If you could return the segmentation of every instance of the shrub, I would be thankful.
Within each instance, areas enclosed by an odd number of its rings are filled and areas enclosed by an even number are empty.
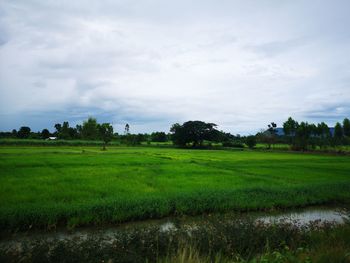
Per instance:
[[[251,149],[255,147],[257,142],[256,141],[256,137],[252,135],[251,136],[247,136],[246,141],[247,142],[245,142],[247,146]]]

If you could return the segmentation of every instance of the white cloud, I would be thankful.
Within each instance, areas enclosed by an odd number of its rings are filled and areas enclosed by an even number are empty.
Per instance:
[[[347,1],[318,2],[310,1],[273,1],[269,2],[255,1],[192,1],[88,1],[7,1],[1,2],[0,53],[0,80],[2,129],[11,129],[23,124],[23,115],[28,124],[40,128],[44,125],[50,126],[54,121],[49,117],[55,112],[55,122],[70,119],[77,111],[81,119],[84,115],[109,116],[112,122],[133,121],[139,131],[168,127],[174,122],[198,119],[215,122],[228,131],[248,133],[256,131],[271,121],[280,123],[290,115],[311,121],[321,119],[330,122],[350,114],[350,109],[345,102],[350,101],[349,72],[346,68],[350,61],[350,30],[345,25],[350,23],[346,10],[350,7]],[[47,118],[46,124],[35,119],[38,114]]]

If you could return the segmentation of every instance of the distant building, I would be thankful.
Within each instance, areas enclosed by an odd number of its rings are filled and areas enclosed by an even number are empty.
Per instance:
[[[56,137],[49,137],[45,140],[56,140],[58,138]]]

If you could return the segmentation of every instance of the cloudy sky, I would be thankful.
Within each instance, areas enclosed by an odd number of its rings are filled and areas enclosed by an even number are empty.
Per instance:
[[[273,120],[280,125],[288,116],[312,122],[325,121],[330,125],[350,115],[350,1],[332,0],[284,0],[241,0],[200,0],[196,1],[182,0],[171,1],[161,0],[109,0],[103,1],[73,0],[0,0],[0,130],[10,130],[26,124],[34,130],[40,130],[47,127],[53,130],[53,124],[68,120],[73,126],[90,116],[94,116],[101,122],[112,122],[117,132],[121,132],[126,122],[130,124],[131,132],[168,131],[172,123],[198,119],[217,123],[222,130],[244,134],[255,133]]]

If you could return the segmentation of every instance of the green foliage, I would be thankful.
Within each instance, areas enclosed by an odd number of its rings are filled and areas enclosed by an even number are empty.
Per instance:
[[[247,146],[251,149],[253,149],[256,145],[257,144],[256,137],[252,135],[246,137],[246,141],[245,142]]]
[[[97,138],[98,138],[98,127],[97,122],[95,118],[89,117],[88,120],[83,122],[82,131],[82,138],[85,139],[89,140],[93,140]]]
[[[38,226],[60,223],[80,225],[93,223],[116,222],[138,219],[160,217],[172,214],[196,214],[210,211],[245,210],[268,209],[274,207],[282,207],[299,206],[332,202],[350,202],[350,185],[349,178],[350,162],[349,156],[334,156],[303,154],[243,151],[237,152],[231,151],[185,150],[177,149],[112,147],[104,153],[97,147],[2,147],[0,149],[0,227],[10,229],[19,227]]]
[[[44,139],[48,138],[48,136],[49,138],[51,134],[50,133],[48,129],[43,129],[41,133],[41,137]]]
[[[0,145],[15,146],[46,146],[50,147],[59,146],[99,146],[103,144],[104,142],[100,140],[53,140],[31,139],[0,139]],[[109,144],[114,145],[120,145],[120,141],[113,141]]]
[[[165,132],[153,132],[151,135],[151,141],[156,142],[166,142],[168,140],[167,136]]]
[[[317,146],[322,149],[328,146],[332,146],[347,145],[350,141],[345,134],[350,132],[350,122],[346,117],[343,122],[343,128],[339,122],[337,122],[334,128],[334,136],[332,137],[330,130],[327,124],[323,122],[317,124],[317,125],[304,122],[298,123],[290,117],[283,125],[286,141],[291,145],[293,150],[309,150],[310,147],[314,150]]]
[[[343,137],[343,132],[341,124],[338,122],[337,122],[334,128],[334,137],[339,140]]]
[[[105,149],[106,145],[112,140],[113,136],[113,126],[108,123],[102,123],[104,124],[98,125],[99,132],[99,136],[104,142],[104,144],[103,149]]]
[[[207,141],[215,140],[216,134],[217,136],[216,124],[211,123],[207,123],[200,121],[188,121],[181,125],[177,123],[172,126],[170,130],[172,134],[172,139],[174,144],[180,146],[185,146],[191,144],[193,147],[202,146],[204,140],[209,140]]]
[[[230,140],[228,141],[224,141],[222,144],[223,147],[241,148],[243,149],[244,148],[244,144],[239,140]]]
[[[290,117],[289,117],[287,121],[283,123],[283,129],[286,136],[294,136],[296,133],[297,127],[298,129],[298,124],[295,120]]]
[[[139,145],[144,141],[146,141],[146,136],[142,134],[127,134],[123,136],[121,136],[122,143],[129,146],[135,146]]]
[[[24,126],[20,127],[20,128],[17,134],[18,138],[24,139],[29,138],[31,130],[29,127]]]
[[[350,139],[350,120],[347,118],[346,117],[343,121],[343,128],[344,136],[349,137]]]

